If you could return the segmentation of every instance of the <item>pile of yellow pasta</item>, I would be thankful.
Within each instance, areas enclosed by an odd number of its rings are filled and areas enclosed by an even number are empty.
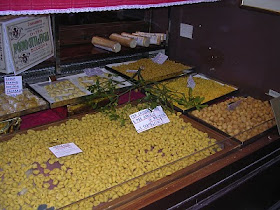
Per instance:
[[[198,77],[193,77],[195,83],[195,87],[192,92],[194,97],[197,96],[203,97],[205,98],[203,102],[204,103],[224,95],[234,91],[235,90],[233,87],[216,82],[214,80],[210,80]],[[169,88],[175,92],[182,93],[184,93],[187,98],[188,94],[189,88],[187,88],[187,83],[188,77],[180,77],[180,78],[165,82],[161,83],[164,85]],[[179,103],[174,102],[174,105],[184,110],[187,108],[183,106],[178,104]],[[176,94],[180,97],[182,96],[178,94]]]
[[[52,83],[51,83],[45,86],[44,87],[49,96],[55,101],[61,101],[65,100],[82,96],[86,95],[86,93],[81,90],[69,80],[62,80]]]
[[[162,64],[158,64],[154,62],[149,58],[144,58],[132,63],[124,64],[117,66],[113,66],[113,69],[118,71],[130,77],[131,77],[136,73],[134,72],[130,72],[126,70],[139,70],[139,68],[142,68],[141,74],[145,80],[152,81],[158,81],[169,77],[174,76],[181,74],[183,70],[187,70],[192,68],[189,66],[184,65],[171,60],[167,60]]]
[[[207,134],[197,130],[190,123],[186,123],[177,114],[166,112],[171,122],[138,134],[129,120],[121,127],[119,121],[111,121],[104,113],[88,114],[80,119],[71,119],[57,126],[51,126],[47,129],[38,131],[28,130],[26,134],[18,134],[8,141],[0,143],[0,209],[14,210],[19,209],[36,209],[41,203],[58,208],[68,205],[69,209],[89,209],[119,197],[146,185],[146,184],[171,174],[176,171],[221,150],[215,139],[209,138]],[[84,152],[57,159],[49,150],[50,146],[73,142]],[[148,172],[193,153],[195,154],[188,157],[166,167],[156,170],[152,174]],[[111,189],[74,204],[72,203],[110,188]],[[138,112],[137,107],[125,107],[129,113]],[[146,173],[147,174],[131,181],[128,180]],[[120,184],[127,181],[125,184]]]

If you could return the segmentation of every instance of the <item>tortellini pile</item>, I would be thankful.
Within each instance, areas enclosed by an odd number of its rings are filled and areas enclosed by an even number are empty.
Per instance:
[[[104,77],[92,76],[83,76],[85,77],[80,77],[78,78],[79,84],[82,87],[86,89],[90,86],[96,83],[97,79],[98,79],[101,85],[105,82],[109,80],[108,79]]]
[[[46,104],[46,102],[42,99],[36,96],[27,89],[24,89],[22,94],[20,94],[16,96],[15,97],[6,95],[4,90],[1,90],[1,87],[0,89],[0,116],[7,114],[18,112],[30,109],[41,106]]]
[[[59,81],[51,83],[45,86],[44,87],[50,97],[55,101],[61,101],[73,98],[75,98],[86,95],[86,93],[73,84],[71,81],[67,80],[61,80],[63,81]]]
[[[172,173],[221,150],[221,146],[206,134],[192,127],[191,123],[185,123],[179,114],[166,112],[171,122],[138,134],[131,122],[127,120],[124,126],[120,126],[120,121],[111,121],[105,113],[88,114],[79,119],[71,119],[57,126],[51,126],[41,131],[28,130],[26,134],[18,134],[8,141],[0,143],[0,152],[1,156],[0,163],[0,209],[14,210],[19,209],[36,209],[41,204],[46,204],[50,207],[60,208],[70,204],[69,209],[90,209],[103,203],[110,201],[135,190]],[[48,147],[73,142],[84,152],[57,159],[50,151]],[[124,107],[130,114],[138,111],[137,107]],[[80,202],[71,204],[87,197],[88,198]],[[164,167],[167,163],[173,163]]]
[[[201,103],[205,103],[209,101],[225,95],[234,91],[236,90],[232,87],[228,85],[224,85],[213,80],[206,79],[198,77],[193,77],[194,83],[195,81],[195,86],[192,93],[195,98],[197,96],[204,97],[204,101]],[[178,96],[181,97],[180,93],[184,93],[187,97],[188,96],[189,88],[187,88],[187,85],[188,77],[180,77],[180,78],[169,81],[163,82],[164,85],[172,90],[177,93]],[[174,102],[174,105],[182,109],[186,109],[187,108],[182,105],[177,104],[179,103]],[[191,108],[193,107],[188,107]]]

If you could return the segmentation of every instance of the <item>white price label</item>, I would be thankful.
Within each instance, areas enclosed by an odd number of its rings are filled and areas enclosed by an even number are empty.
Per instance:
[[[13,76],[9,77],[4,77],[5,90],[5,94],[11,96],[16,96],[20,94],[22,94],[22,88],[23,90],[22,83],[22,76]]]
[[[157,106],[154,110],[150,111],[149,109],[145,109],[130,115],[129,116],[137,132],[140,133],[144,131],[148,130],[154,127],[170,122],[170,121],[167,116],[164,112],[161,106]]]
[[[96,67],[94,68],[90,68],[84,69],[85,74],[88,76],[99,76],[103,74],[104,73],[102,69],[100,67]]]
[[[158,53],[153,59],[152,57],[152,61],[155,63],[159,64],[163,64],[168,58],[168,56],[167,56],[162,53]]]
[[[229,103],[227,106],[227,109],[231,111],[235,110],[241,103],[243,101],[239,100],[238,101]]]
[[[126,70],[126,72],[131,73],[135,73],[139,71],[137,70]]]
[[[63,144],[55,146],[49,148],[52,153],[58,158],[70,155],[75,154],[82,152],[82,150],[77,146],[73,143],[65,143],[67,144]]]
[[[194,89],[196,84],[195,83],[195,82],[192,76],[190,75],[188,78],[187,83],[187,87],[190,88]]]

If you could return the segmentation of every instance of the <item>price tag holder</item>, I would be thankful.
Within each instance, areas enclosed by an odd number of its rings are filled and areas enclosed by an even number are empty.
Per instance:
[[[13,76],[9,77],[4,77],[5,93],[6,95],[11,96],[16,96],[20,94],[22,94],[22,88],[23,90],[22,83],[22,76]]]
[[[238,101],[229,103],[227,106],[227,109],[231,111],[235,110],[241,103],[243,101],[239,100]]]
[[[196,84],[195,83],[194,79],[193,78],[191,74],[188,78],[187,83],[187,87],[190,88],[194,89]]]
[[[157,106],[154,110],[145,109],[130,115],[129,116],[137,132],[140,133],[144,131],[148,130],[157,126],[170,122],[170,121],[167,116],[164,112],[161,106]]]
[[[152,57],[152,61],[155,63],[159,64],[163,64],[168,58],[168,56],[166,56],[166,55],[162,53],[158,53],[153,59]]]
[[[82,150],[77,146],[73,143],[67,143],[65,144],[57,145],[49,148],[52,153],[58,158],[71,155],[74,154],[76,154],[82,152]]]
[[[126,70],[126,72],[131,73],[135,73],[139,71],[137,70]]]
[[[266,94],[268,95],[275,98],[280,97],[280,93],[279,93],[276,91],[269,89],[269,92]]]
[[[270,101],[274,114],[274,115],[276,122],[278,130],[279,135],[280,133],[280,97],[276,98],[275,98],[271,100]]]
[[[103,70],[99,67],[94,67],[96,68],[90,68],[84,69],[84,73],[88,76],[99,76],[104,74]]]

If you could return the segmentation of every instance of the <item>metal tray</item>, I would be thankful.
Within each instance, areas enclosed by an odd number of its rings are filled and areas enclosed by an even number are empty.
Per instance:
[[[211,80],[222,85],[226,85],[232,87],[234,90],[226,94],[220,96],[211,100],[207,101],[201,104],[206,105],[210,105],[216,103],[221,100],[222,100],[227,97],[235,95],[239,90],[239,88],[233,85],[225,83],[225,82],[212,78],[201,73],[193,73],[189,75],[192,75],[194,77],[199,77],[204,79]],[[186,113],[194,110],[197,108],[193,107],[188,109],[182,109],[175,105],[173,105],[173,108],[177,111],[184,113]],[[181,75],[170,79],[166,79],[160,82],[170,82],[183,77],[187,77],[188,75]],[[184,85],[183,83],[182,85]],[[186,87],[186,84],[185,85]]]
[[[25,115],[40,111],[45,110],[49,108],[49,105],[42,97],[38,96],[38,94],[30,89],[26,88],[25,87],[23,91],[28,91],[30,92],[36,97],[43,101],[44,104],[31,108],[23,110],[16,112],[12,112],[4,115],[0,115],[0,121],[9,119],[22,116]]]
[[[161,170],[169,170],[174,167],[179,168],[179,169],[172,173],[156,181],[151,181],[146,183],[144,187],[141,187],[130,193],[139,193],[138,195],[148,192],[154,189],[162,187],[163,185],[167,185],[180,178],[188,175],[208,165],[223,158],[234,151],[241,145],[217,132],[212,130],[206,126],[202,125],[186,116],[182,115],[182,117],[185,123],[191,123],[193,127],[199,130],[208,133],[209,138],[215,138],[217,142],[201,149],[197,149],[197,151],[188,155],[183,156],[182,158],[180,157],[174,161],[162,166],[120,183],[121,184],[114,185],[106,189],[95,194],[92,194],[84,199],[85,198],[76,198],[76,202],[72,202],[66,205],[69,206],[74,205],[80,202],[86,202],[86,200],[97,196],[112,190],[118,189],[119,187],[122,188],[125,184],[129,184],[134,182],[138,179],[155,174],[160,173]],[[58,126],[62,123],[66,125],[66,120],[62,120],[64,121],[57,122],[42,126],[32,129],[34,132],[47,129],[51,126]],[[8,141],[17,134],[24,134],[29,131],[20,131],[13,134],[0,137],[0,142],[5,143],[4,141]],[[204,153],[209,151],[213,151],[216,150],[216,152],[212,153],[208,156],[201,159],[199,156]],[[70,119],[82,119],[85,115],[78,115],[80,116],[71,117]],[[183,167],[177,166],[183,164],[183,165],[188,165]],[[37,200],[38,204],[40,204],[41,200]],[[220,151],[217,151],[217,147],[221,149]],[[90,167],[90,165],[85,165],[85,167]],[[187,150],[185,154],[188,154]],[[99,207],[102,207],[102,203]],[[103,129],[108,129],[107,127]],[[61,189],[62,194],[63,189]],[[48,149],[47,147],[44,149]],[[40,168],[41,171],[41,165]]]
[[[238,142],[244,146],[254,142],[261,137],[265,136],[267,134],[273,130],[276,129],[276,125],[277,124],[273,125],[265,130],[249,138],[244,140],[240,140],[238,136],[246,133],[247,132],[253,132],[255,128],[256,129],[260,128],[260,126],[262,126],[271,123],[275,122],[274,118],[268,120],[255,125],[255,126],[249,129],[241,131],[240,133],[233,135],[231,135],[222,130],[221,130],[213,125],[198,117],[193,115],[192,112],[186,112],[185,115],[206,126],[228,137],[237,142]],[[233,96],[228,96],[222,100],[216,102],[211,104],[211,105],[218,104],[231,98]]]
[[[78,81],[78,78],[86,76],[85,72],[80,74],[74,75],[59,78],[53,83],[66,80],[70,81],[73,85],[84,93],[84,95],[77,97],[75,97],[68,99],[57,101],[56,101],[49,95],[44,87],[45,86],[51,83],[49,82],[42,82],[34,84],[29,84],[30,87],[39,94],[46,100],[50,103],[50,108],[60,107],[61,106],[73,104],[77,104],[86,102],[87,98],[87,96],[91,95],[91,92],[86,89],[87,88],[81,86]],[[121,83],[119,87],[120,91],[125,88],[129,87],[132,84],[123,78],[117,75],[113,75],[111,78],[116,81]],[[107,74],[111,74],[111,72],[103,68],[102,70],[105,74],[100,77],[107,78],[109,77],[105,75]]]
[[[152,78],[151,81],[146,81],[149,83],[155,82],[159,82],[164,80],[176,77],[184,75],[187,75],[194,72],[195,71],[195,67],[191,66],[187,66],[190,67],[184,70],[181,70],[177,72],[171,73],[158,77]],[[135,61],[120,62],[122,63],[107,64],[105,67],[105,68],[113,73],[119,74],[121,76],[126,79],[135,83],[137,83],[138,80],[133,78],[132,77],[134,74],[131,75],[131,77],[125,74],[121,72],[114,69],[115,66],[119,66],[125,64],[134,63],[132,62],[137,62],[137,60],[133,60]]]

